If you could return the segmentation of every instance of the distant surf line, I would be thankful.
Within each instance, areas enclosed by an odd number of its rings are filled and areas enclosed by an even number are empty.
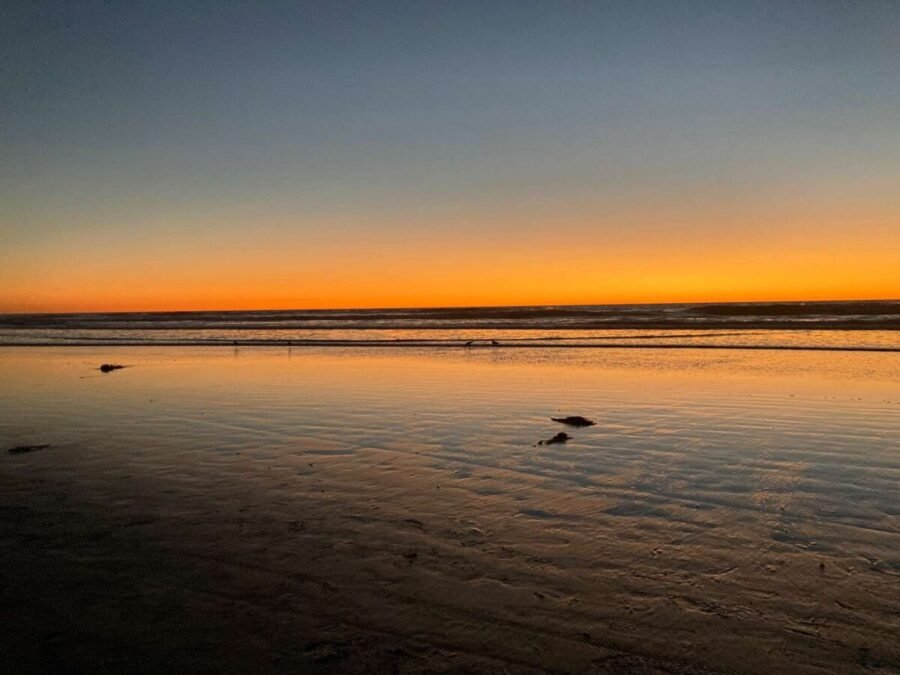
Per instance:
[[[682,330],[703,331],[796,330],[839,330],[843,331],[900,330],[900,318],[892,316],[888,318],[848,320],[841,317],[824,320],[792,319],[743,319],[725,320],[700,318],[696,319],[615,319],[584,321],[562,321],[555,323],[544,321],[512,321],[508,320],[482,321],[433,322],[428,319],[398,321],[357,323],[352,319],[341,322],[318,323],[301,321],[285,322],[253,322],[231,323],[201,322],[153,323],[133,321],[112,322],[44,323],[39,322],[19,323],[0,316],[0,330],[80,330],[111,331],[135,330],[146,331],[191,330],[247,331],[256,330],[335,331],[342,330],[365,331],[390,330],[452,331],[461,330],[512,331],[534,330],[547,331],[588,330],[644,330],[667,331]]]
[[[473,341],[481,346],[493,338],[479,337],[428,338],[427,337],[405,338],[340,339],[336,338],[243,338],[243,339],[216,337],[206,339],[194,338],[192,342],[229,345],[236,341],[242,343],[263,342],[270,343],[308,343],[315,344],[335,342],[362,342],[368,344],[393,343],[422,343],[435,344],[440,343],[457,344]],[[731,337],[755,334],[752,332],[744,331],[725,333],[655,334],[641,335],[592,335],[570,336],[502,337],[505,342],[521,342],[525,343],[547,341],[604,340],[684,339]],[[121,342],[143,342],[139,338],[129,337],[113,337],[71,336],[59,335],[52,339],[74,344],[78,343],[117,344]],[[166,339],[145,341],[149,344],[155,344],[159,342],[181,342],[178,338]]]

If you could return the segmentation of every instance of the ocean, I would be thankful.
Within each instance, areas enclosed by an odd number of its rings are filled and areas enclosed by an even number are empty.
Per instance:
[[[0,345],[170,345],[411,346],[468,347],[717,347],[900,350],[900,301],[872,301],[868,302],[814,302],[566,306],[410,309],[235,311],[0,315]]]

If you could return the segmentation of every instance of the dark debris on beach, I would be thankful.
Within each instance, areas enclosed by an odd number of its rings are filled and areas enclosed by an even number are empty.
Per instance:
[[[556,418],[554,417],[550,419],[553,421],[575,427],[586,427],[595,425],[595,422],[582,416],[569,416],[567,417]]]
[[[7,449],[8,454],[23,454],[45,449],[51,447],[49,444],[41,444],[37,445],[18,446]]]
[[[99,370],[104,373],[108,373],[117,370],[126,368],[124,365],[115,364],[111,364],[105,363],[100,366]]]
[[[549,445],[562,443],[566,443],[567,441],[572,439],[572,436],[564,432],[559,432],[551,438],[546,440],[539,441],[538,445]]]
[[[583,416],[577,415],[576,416],[558,417],[550,417],[552,421],[578,428],[583,427],[594,426],[595,422]],[[539,441],[536,445],[548,445],[565,443],[574,437],[564,432],[559,432],[551,438]]]

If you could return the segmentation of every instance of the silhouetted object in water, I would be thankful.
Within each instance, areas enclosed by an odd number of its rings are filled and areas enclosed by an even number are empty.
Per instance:
[[[496,340],[491,340],[491,345],[494,346],[500,346],[500,343]]]
[[[546,440],[539,441],[539,445],[549,445],[554,444],[565,443],[573,437],[564,432],[559,432],[550,439]]]
[[[593,421],[581,416],[567,416],[569,417],[557,418],[552,418],[550,420],[575,427],[584,427],[591,426],[595,424]]]
[[[466,347],[470,347],[474,344],[474,340],[470,340],[466,342],[465,342],[464,346]]]
[[[107,373],[117,370],[125,368],[125,366],[116,364],[102,364],[99,368],[100,372]]]
[[[51,446],[48,444],[41,444],[43,445],[20,446],[9,448],[7,452],[10,454],[23,454],[39,450],[45,449]]]

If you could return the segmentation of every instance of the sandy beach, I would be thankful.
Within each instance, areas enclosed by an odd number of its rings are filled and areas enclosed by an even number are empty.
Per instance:
[[[1,349],[0,436],[7,447],[47,444],[47,448],[0,457],[2,668],[5,672],[686,672],[894,672],[900,665],[900,583],[898,361],[893,355],[629,350],[444,351],[103,348]],[[549,417],[577,413],[594,418],[596,426],[567,429],[573,440],[559,445],[536,445],[563,428]],[[128,366],[107,375],[95,370],[106,357]]]

